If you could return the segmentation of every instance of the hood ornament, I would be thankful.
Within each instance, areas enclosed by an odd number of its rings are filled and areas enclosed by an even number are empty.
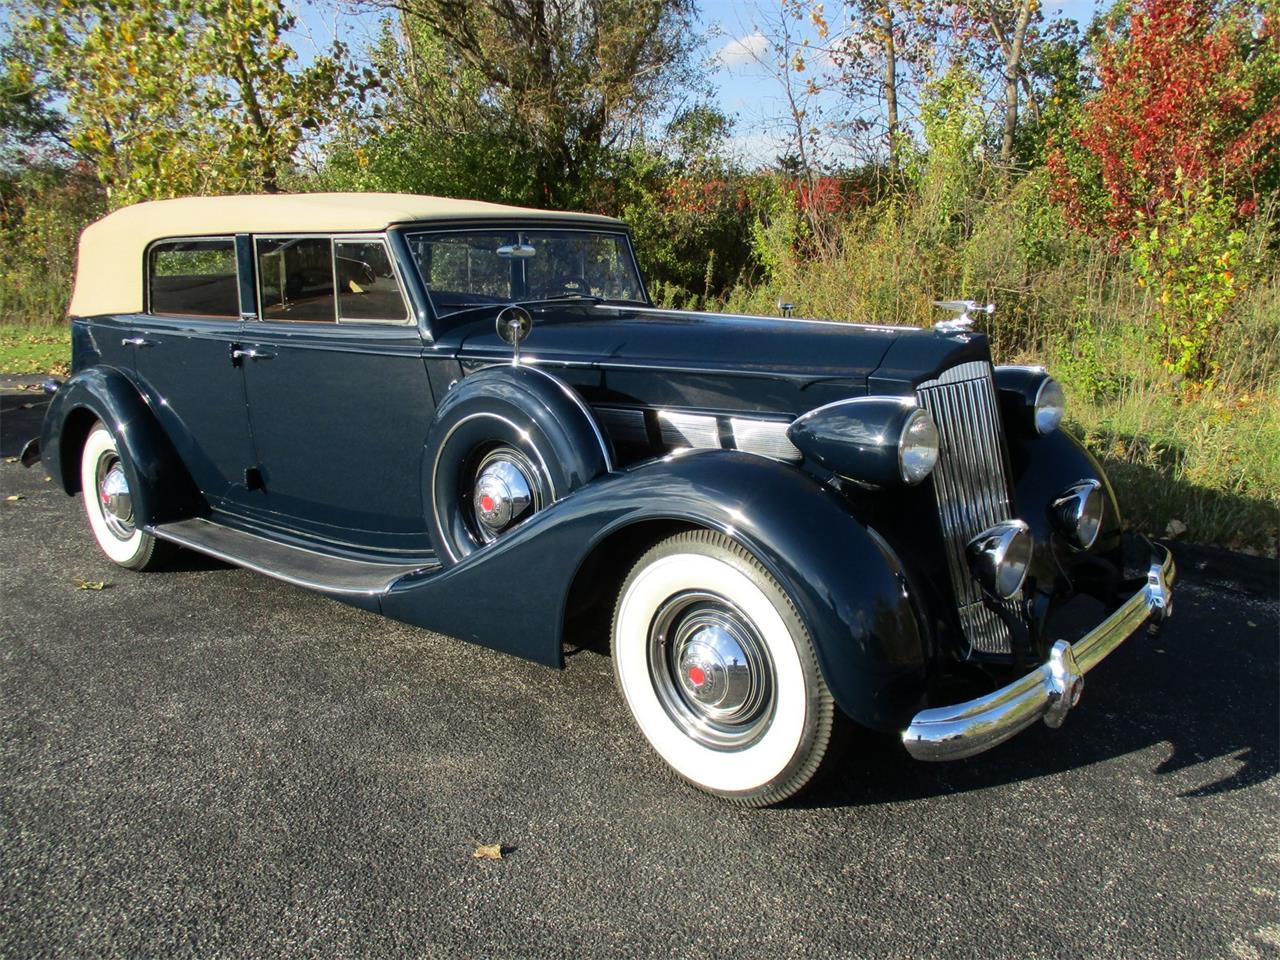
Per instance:
[[[934,306],[958,314],[954,318],[938,322],[934,325],[933,329],[945,334],[960,333],[968,332],[972,327],[976,319],[972,314],[993,314],[995,309],[995,303],[982,304],[972,300],[942,300],[933,302]]]

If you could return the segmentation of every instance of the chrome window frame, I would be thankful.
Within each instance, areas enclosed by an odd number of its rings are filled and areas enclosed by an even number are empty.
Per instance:
[[[403,326],[416,325],[416,318],[406,298],[406,286],[398,259],[393,254],[385,231],[374,233],[346,233],[330,235],[331,243],[331,261],[334,278],[336,324],[350,326],[356,325]],[[361,318],[343,319],[341,309],[341,303],[336,270],[336,246],[338,242],[380,243],[393,272],[396,282],[400,301],[404,309],[404,315],[402,319],[380,318]]]
[[[198,319],[203,321],[239,324],[241,320],[239,293],[239,265],[236,247],[236,238],[234,234],[228,235],[191,235],[169,236],[154,239],[147,244],[143,251],[143,315],[161,318]],[[230,243],[237,287],[236,313],[232,315],[217,315],[182,313],[161,313],[153,310],[151,300],[151,267],[150,258],[154,248],[161,244],[188,242],[209,242],[212,241],[225,241]]]
[[[418,327],[418,321],[406,298],[405,279],[398,260],[392,253],[386,230],[363,233],[310,231],[259,233],[248,234],[252,245],[254,273],[254,303],[256,316],[250,319],[260,323],[306,324],[328,328],[333,327]],[[264,317],[259,263],[258,240],[307,239],[311,238],[328,239],[330,246],[329,262],[333,288],[333,321],[268,318]],[[341,316],[336,269],[336,242],[340,240],[367,242],[376,241],[382,243],[393,269],[399,289],[401,301],[405,306],[405,318],[401,320],[379,319],[357,319],[343,320]]]

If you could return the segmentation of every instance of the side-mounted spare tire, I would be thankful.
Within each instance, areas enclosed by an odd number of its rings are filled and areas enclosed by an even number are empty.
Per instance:
[[[440,561],[450,566],[504,534],[535,513],[613,468],[608,443],[582,398],[558,377],[531,367],[502,365],[486,368],[455,384],[440,405],[428,436],[423,463],[425,496],[432,538]]]

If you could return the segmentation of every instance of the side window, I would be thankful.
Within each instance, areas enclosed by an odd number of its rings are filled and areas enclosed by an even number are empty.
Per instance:
[[[385,244],[382,240],[339,240],[334,241],[334,271],[337,279],[339,320],[347,321],[405,323],[408,318],[407,308]]]
[[[148,299],[150,313],[158,314],[238,319],[240,312],[234,240],[230,238],[164,241],[151,245],[148,258]]]
[[[332,323],[336,321],[332,251],[332,241],[326,237],[289,237],[285,238],[261,238],[256,241],[259,293],[263,320],[325,322]]]

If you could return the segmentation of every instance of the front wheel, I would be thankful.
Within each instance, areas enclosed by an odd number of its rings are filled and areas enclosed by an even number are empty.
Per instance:
[[[82,494],[89,525],[99,546],[109,559],[121,566],[137,570],[143,570],[158,566],[165,556],[165,546],[137,525],[133,509],[133,499],[124,463],[114,438],[106,426],[99,421],[90,432],[82,449],[80,472]]]
[[[707,530],[676,535],[656,545],[640,559],[622,587],[615,614],[612,639],[615,674],[622,693],[649,745],[680,775],[698,788],[744,805],[759,806],[780,802],[803,788],[820,768],[831,740],[835,705],[818,666],[809,634],[788,594],[752,555],[727,537]]]

